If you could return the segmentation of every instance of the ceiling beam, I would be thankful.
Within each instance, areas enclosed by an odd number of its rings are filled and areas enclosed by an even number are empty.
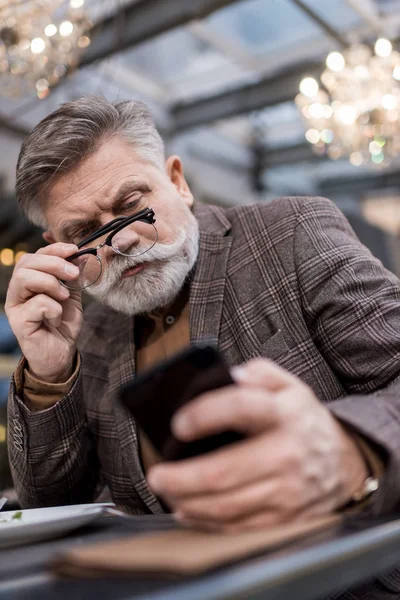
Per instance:
[[[306,16],[320,27],[325,33],[339,44],[343,48],[348,47],[348,43],[346,39],[335,29],[326,21],[321,17],[310,7],[306,3],[301,0],[291,0]]]
[[[172,1],[160,0],[140,0],[125,8],[116,14],[95,25],[91,32],[92,42],[82,57],[80,67],[85,66],[140,43],[197,19],[203,19],[215,11],[233,3],[239,0],[177,0]]]
[[[250,112],[293,100],[299,91],[299,83],[304,76],[310,76],[319,77],[324,67],[322,63],[308,62],[296,65],[273,76],[262,79],[256,83],[252,83],[192,102],[176,104],[172,109],[172,116],[175,131],[180,131],[215,121]]]
[[[379,13],[379,9],[375,0],[347,0],[347,4],[357,13],[361,16],[364,21],[378,34],[384,34],[386,27],[386,25]]]
[[[336,194],[360,194],[374,190],[388,188],[394,188],[399,189],[400,185],[400,170],[387,173],[364,174],[359,176],[343,177],[339,177],[331,178],[320,181],[319,186],[319,190],[322,195],[332,196]]]
[[[172,107],[171,115],[175,124],[174,130],[178,132],[209,123],[220,119],[224,119],[269,107],[289,101],[293,101],[299,90],[299,83],[303,77],[308,76],[319,78],[325,67],[325,63],[321,61],[309,61],[299,63],[281,71],[276,75],[266,77],[255,83],[247,83],[240,87],[186,103],[178,103]],[[392,41],[394,48],[400,50],[400,36]]]
[[[291,165],[304,162],[318,162],[328,160],[327,157],[318,155],[314,152],[311,145],[306,142],[301,142],[297,144],[278,147],[275,149],[266,149],[264,157],[264,169],[286,165]]]
[[[188,25],[187,30],[193,35],[211,46],[238,65],[247,70],[253,70],[257,69],[258,60],[250,54],[250,52],[241,44],[240,40],[225,34],[215,29],[207,21],[194,21]]]

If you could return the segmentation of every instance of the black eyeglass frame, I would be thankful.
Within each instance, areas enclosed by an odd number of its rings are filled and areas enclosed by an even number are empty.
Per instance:
[[[97,280],[85,287],[89,287],[95,283],[101,275],[102,271],[102,265],[100,257],[98,255],[98,250],[105,246],[111,246],[116,254],[125,255],[112,247],[112,240],[115,234],[116,234],[124,228],[134,222],[140,220],[152,225],[156,222],[154,210],[150,208],[146,208],[131,216],[125,217],[118,217],[106,224],[77,244],[77,248],[81,248],[100,237],[104,236],[105,234],[110,233],[104,242],[94,248],[85,248],[65,259],[69,262],[71,262],[84,255],[93,255],[100,262],[100,272]],[[154,227],[156,234],[156,239],[152,246],[140,254],[143,254],[153,247],[157,243],[158,237],[157,229]],[[65,281],[61,283],[65,285]]]
[[[154,210],[150,208],[145,208],[134,215],[127,217],[118,217],[100,228],[95,232],[77,244],[79,249],[110,232],[110,234],[102,244],[94,248],[86,248],[74,254],[66,259],[68,262],[74,260],[85,254],[97,255],[97,251],[106,245],[112,247],[112,240],[113,236],[125,227],[138,220],[142,220],[152,225],[156,222]],[[158,238],[158,233],[157,238],[153,245],[154,246]],[[119,253],[118,251],[114,249],[115,252]]]

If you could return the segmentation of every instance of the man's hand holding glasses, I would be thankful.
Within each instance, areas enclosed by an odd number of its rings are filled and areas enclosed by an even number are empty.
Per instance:
[[[107,247],[116,255],[136,257],[146,252],[156,244],[158,238],[153,209],[146,208],[128,217],[118,217],[88,236],[77,245],[58,242],[41,249],[34,254],[25,254],[18,262],[14,270],[9,286],[5,306],[5,310],[11,326],[29,366],[30,373],[41,381],[52,383],[60,383],[66,381],[72,373],[76,354],[76,344],[82,326],[83,318],[81,295],[82,290],[100,281],[103,268],[112,268],[112,261],[108,265],[108,259],[101,255]]]

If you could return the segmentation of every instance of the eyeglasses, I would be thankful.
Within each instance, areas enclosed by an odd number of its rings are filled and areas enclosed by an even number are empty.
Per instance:
[[[102,261],[98,252],[101,248],[108,246],[119,255],[131,257],[139,256],[149,251],[156,243],[159,235],[155,226],[155,212],[150,208],[145,208],[134,215],[126,217],[118,217],[100,228],[76,245],[82,250],[65,259],[79,268],[80,274],[78,278],[72,282],[62,282],[66,287],[76,290],[83,290],[97,282],[102,274]],[[105,238],[99,243],[100,238]]]

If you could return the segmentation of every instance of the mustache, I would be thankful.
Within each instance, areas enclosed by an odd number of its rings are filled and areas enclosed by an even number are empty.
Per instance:
[[[107,264],[99,283],[87,289],[88,294],[97,301],[119,312],[129,315],[145,314],[172,301],[178,294],[184,283],[198,256],[199,244],[199,228],[195,217],[190,213],[185,221],[174,232],[174,241],[170,243],[157,242],[156,246],[142,255],[137,255],[133,257],[126,257],[114,254],[107,254]],[[134,277],[126,279],[121,275],[124,270],[137,266],[143,263],[147,263],[148,267]]]
[[[153,247],[147,250],[143,244],[135,247],[135,249],[139,254],[135,256],[124,256],[116,253],[106,267],[105,278],[99,282],[99,286],[106,280],[108,285],[114,285],[120,278],[126,270],[131,269],[144,263],[155,262],[162,262],[171,258],[178,252],[179,252],[185,243],[186,236],[185,232],[182,228],[176,240],[171,243],[161,243],[157,242]]]

